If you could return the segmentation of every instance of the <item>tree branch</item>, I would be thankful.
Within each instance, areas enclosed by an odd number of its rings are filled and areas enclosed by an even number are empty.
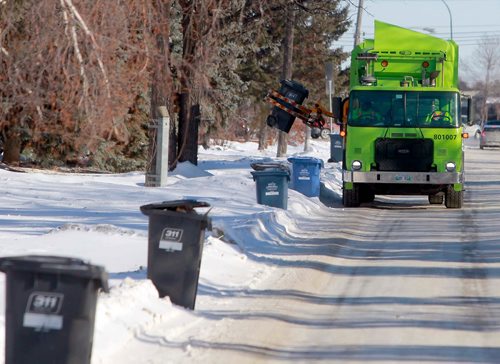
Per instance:
[[[77,36],[75,26],[69,24],[68,11],[67,13],[68,7],[66,2],[65,4],[65,0],[60,0],[61,5],[63,10],[63,17],[66,31],[66,35],[70,31],[70,35],[68,35],[71,39],[73,46],[75,50],[75,54],[79,64],[80,70],[80,75],[82,78],[83,83],[82,87],[83,89],[83,93],[78,104],[79,106],[88,96],[88,90],[89,84],[88,79],[85,72],[84,61],[79,48]]]
[[[93,33],[89,29],[85,22],[73,4],[71,0],[60,0],[65,2],[68,8],[71,12],[74,19],[78,21],[85,33],[89,36],[94,47],[96,51],[96,56],[98,63],[100,69],[103,75],[106,87],[107,93],[108,98],[111,98],[111,93],[109,85],[109,80],[102,60],[99,54],[99,47]]]

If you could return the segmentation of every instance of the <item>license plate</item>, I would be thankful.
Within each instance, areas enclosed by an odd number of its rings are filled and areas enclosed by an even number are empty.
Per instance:
[[[396,175],[395,177],[394,175],[394,180],[398,182],[411,182],[413,179],[414,178],[410,175]]]

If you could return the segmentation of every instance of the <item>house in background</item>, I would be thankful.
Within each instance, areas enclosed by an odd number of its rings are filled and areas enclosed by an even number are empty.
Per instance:
[[[488,111],[487,116],[487,120],[500,120],[500,96],[492,96],[487,98],[486,102],[486,106]]]

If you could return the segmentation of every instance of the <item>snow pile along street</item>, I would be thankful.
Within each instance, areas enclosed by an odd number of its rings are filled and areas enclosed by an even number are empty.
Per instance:
[[[92,361],[96,363],[112,363],[114,355],[121,353],[128,362],[140,362],[144,355],[139,351],[134,352],[139,361],[134,361],[126,349],[145,328],[161,324],[167,327],[162,340],[175,339],[178,333],[197,326],[205,317],[199,309],[213,295],[221,294],[226,289],[242,290],[252,288],[273,272],[274,267],[251,259],[245,251],[258,252],[264,230],[271,233],[282,226],[276,220],[276,216],[291,222],[299,216],[320,208],[318,198],[312,200],[290,190],[289,210],[285,211],[257,204],[250,166],[253,161],[271,161],[275,151],[258,152],[255,143],[230,143],[226,146],[201,151],[199,167],[184,163],[168,176],[168,186],[164,188],[144,188],[144,174],[134,173],[116,175],[66,174],[33,170],[23,173],[0,170],[0,179],[3,189],[0,230],[0,246],[1,256],[25,255],[30,254],[76,257],[104,267],[109,272],[111,293],[99,293]],[[177,199],[197,199],[208,202],[212,207],[209,214],[213,222],[214,233],[207,233],[203,254],[197,305],[195,312],[170,304],[168,297],[160,299],[154,286],[146,277],[148,218],[140,212],[139,207],[144,204]],[[1,294],[0,322],[5,323],[5,295]],[[315,151],[328,152],[329,144],[320,142],[314,145]],[[5,292],[5,275],[0,274],[0,292]],[[0,341],[4,343],[4,329],[0,333]]]

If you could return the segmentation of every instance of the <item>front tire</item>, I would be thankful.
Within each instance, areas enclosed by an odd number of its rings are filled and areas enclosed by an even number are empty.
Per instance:
[[[343,190],[343,205],[346,207],[358,207],[360,204],[360,190],[359,186],[355,185],[354,184],[352,190],[347,190],[344,185]]]
[[[464,191],[463,190],[459,191],[455,191],[453,185],[448,185],[446,190],[445,197],[445,206],[448,208],[461,208],[463,204]]]

